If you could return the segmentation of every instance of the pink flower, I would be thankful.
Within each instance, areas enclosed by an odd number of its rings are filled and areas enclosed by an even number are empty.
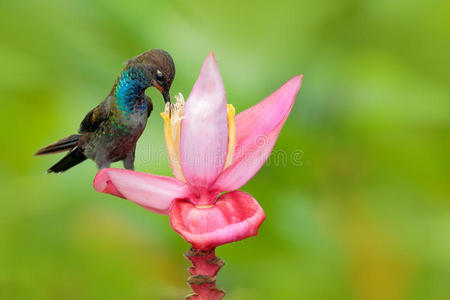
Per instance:
[[[241,188],[262,166],[270,154],[280,131],[292,107],[301,83],[302,75],[294,77],[271,95],[256,105],[234,117],[234,107],[226,102],[225,92],[222,80],[214,55],[211,53],[204,62],[199,76],[185,104],[181,95],[177,96],[177,103],[166,106],[166,111],[161,114],[165,122],[165,138],[174,178],[155,175],[120,169],[104,169],[99,171],[94,181],[94,187],[97,191],[107,193],[130,200],[151,211],[169,215],[171,226],[177,232],[196,249],[210,249],[223,244],[244,239],[256,235],[259,227],[265,218],[264,212],[256,200],[250,195],[237,189]]]

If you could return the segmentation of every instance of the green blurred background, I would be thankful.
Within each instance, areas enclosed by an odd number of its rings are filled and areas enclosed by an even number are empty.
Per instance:
[[[243,189],[253,195],[265,209],[267,217],[258,237],[220,247],[216,254],[227,262],[219,275],[219,285],[229,292],[226,299],[450,299],[450,180],[449,176],[450,82],[450,5],[448,1],[329,0],[307,1],[135,1],[93,0],[73,1],[1,1],[0,6],[0,59],[1,142],[0,153],[0,299],[179,299],[189,291],[186,283],[188,262],[181,255],[189,247],[170,227],[167,217],[150,213],[128,201],[95,192],[91,185],[96,171],[94,163],[86,162],[62,175],[46,175],[45,170],[61,156],[32,157],[38,148],[76,131],[85,113],[104,99],[126,60],[151,48],[163,48],[172,54],[178,70],[171,93],[182,92],[187,98],[203,61],[210,51],[215,52],[227,91],[228,102],[241,111],[258,102],[296,74],[304,74],[303,86],[275,147],[277,154],[285,153],[287,161],[272,159]],[[148,91],[156,107],[137,149],[137,170],[170,176],[159,114],[163,109],[162,97],[152,88]]]

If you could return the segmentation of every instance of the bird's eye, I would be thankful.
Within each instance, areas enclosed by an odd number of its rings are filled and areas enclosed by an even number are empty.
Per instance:
[[[156,74],[156,78],[158,82],[163,82],[164,80],[164,76],[161,71],[158,70]]]

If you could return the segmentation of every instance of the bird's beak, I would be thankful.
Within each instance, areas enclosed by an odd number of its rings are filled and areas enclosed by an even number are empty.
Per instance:
[[[169,92],[164,90],[164,88],[160,85],[154,80],[153,79],[152,83],[154,87],[158,89],[161,93],[164,99],[165,103],[171,102],[170,101],[170,96]]]
[[[170,103],[170,95],[168,91],[163,91],[162,93],[165,103]]]

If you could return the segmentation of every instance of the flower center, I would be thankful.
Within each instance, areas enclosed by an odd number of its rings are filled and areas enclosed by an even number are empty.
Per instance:
[[[165,111],[160,114],[164,121],[164,131],[167,149],[171,167],[176,178],[186,183],[186,180],[182,171],[180,156],[180,140],[181,122],[184,117],[183,113],[185,101],[183,95],[180,93],[175,96],[176,102],[174,103],[166,103]],[[234,153],[236,143],[235,114],[235,109],[233,105],[227,103],[228,138],[228,142],[226,159],[224,165],[224,169],[231,165]]]

